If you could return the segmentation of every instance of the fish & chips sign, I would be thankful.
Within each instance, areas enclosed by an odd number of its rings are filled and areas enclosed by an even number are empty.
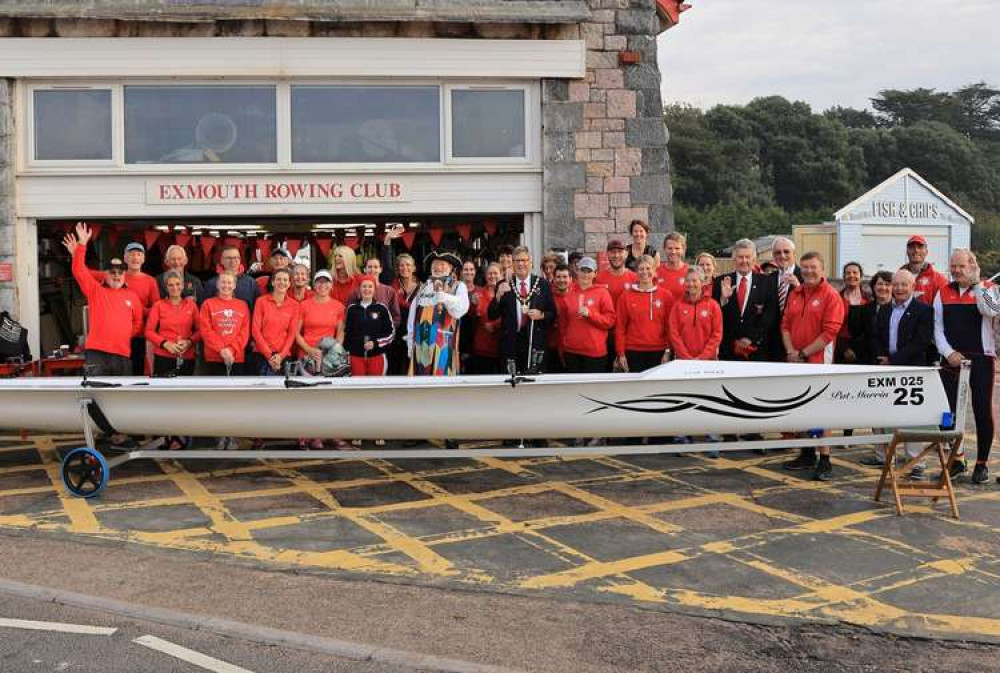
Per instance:
[[[154,205],[226,204],[346,203],[383,202],[396,202],[405,201],[403,184],[397,181],[279,180],[266,180],[244,181],[150,181],[146,183],[146,203]]]

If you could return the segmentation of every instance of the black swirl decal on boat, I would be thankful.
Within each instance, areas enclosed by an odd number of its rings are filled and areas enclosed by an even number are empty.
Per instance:
[[[722,385],[724,396],[690,393],[660,393],[637,398],[608,402],[585,396],[581,397],[601,406],[586,412],[590,414],[609,409],[618,409],[631,412],[660,414],[681,412],[691,409],[709,414],[744,419],[770,419],[782,417],[795,410],[807,405],[825,392],[830,387],[829,383],[814,393],[810,385],[805,391],[793,397],[778,399],[770,399],[753,397],[748,401],[738,397]]]

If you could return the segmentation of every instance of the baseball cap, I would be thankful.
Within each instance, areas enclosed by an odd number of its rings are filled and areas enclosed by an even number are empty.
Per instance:
[[[316,282],[322,279],[332,282],[333,279],[331,274],[328,270],[322,269],[315,273],[313,281]]]
[[[112,258],[109,262],[107,268],[109,270],[117,270],[124,271],[127,267],[123,261],[119,258]]]
[[[612,239],[608,241],[606,248],[607,251],[616,250],[624,250],[625,246],[620,239]]]
[[[280,257],[278,256],[285,257],[291,259],[292,257],[289,251],[282,247],[277,247],[271,252],[270,256],[273,257]]]
[[[145,248],[141,243],[137,242],[132,242],[127,244],[125,248],[124,252],[127,253],[131,251],[136,250],[140,252],[145,253]]]
[[[919,235],[913,235],[909,237],[907,242],[907,246],[914,244],[918,244],[923,246],[927,246],[926,240],[923,236]]]
[[[598,267],[596,261],[591,257],[585,256],[578,262],[577,267],[579,269],[588,269],[592,271],[596,271]]]

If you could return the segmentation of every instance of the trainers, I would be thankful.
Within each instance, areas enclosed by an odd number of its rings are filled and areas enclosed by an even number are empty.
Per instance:
[[[884,467],[884,461],[876,456],[872,455],[861,458],[859,462],[861,465],[875,467]]]
[[[955,460],[952,464],[949,470],[949,476],[953,479],[962,474],[966,472],[967,468],[967,463],[963,460]]]
[[[925,477],[925,469],[922,465],[917,465],[910,471],[909,478],[913,480],[923,480]]]
[[[822,481],[831,481],[833,476],[832,473],[832,465],[828,457],[821,457],[818,462],[813,476],[813,480]]]
[[[815,449],[811,448],[805,448],[800,450],[799,456],[792,460],[784,463],[782,468],[793,471],[797,471],[811,469],[816,467],[816,458]]]
[[[977,463],[974,468],[971,478],[971,482],[975,484],[981,484],[987,482],[989,479],[989,473],[987,464]]]

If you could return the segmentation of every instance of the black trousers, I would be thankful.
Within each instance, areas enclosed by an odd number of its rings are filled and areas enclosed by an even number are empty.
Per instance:
[[[132,375],[137,376],[145,376],[145,370],[146,340],[143,335],[138,337],[133,337],[130,342],[130,348],[131,352],[130,357]]]
[[[195,364],[195,359],[184,359],[178,368],[177,358],[154,355],[153,368],[153,377],[160,377],[183,376],[193,376]]]
[[[129,357],[95,350],[86,350],[84,366],[87,376],[132,376],[132,363]]]
[[[473,375],[488,375],[500,373],[501,358],[497,357],[491,357],[479,355],[471,353],[466,363],[466,373]]]
[[[567,373],[581,373],[585,374],[598,373],[607,373],[607,356],[593,357],[568,352],[564,354]]]
[[[663,350],[649,351],[643,351],[627,350],[625,353],[626,360],[629,368],[629,372],[642,372],[652,368],[661,364],[663,354]]]
[[[565,369],[563,365],[560,352],[558,348],[546,348],[543,363],[543,371],[546,373],[556,374],[565,373]]]
[[[222,362],[216,362],[204,361],[203,366],[204,376],[227,376],[226,365]],[[244,363],[233,363],[228,376],[244,376],[246,368]]]
[[[970,382],[970,397],[977,433],[977,461],[983,463],[988,460],[995,430],[992,402],[995,374],[995,357],[986,355],[974,354],[964,356],[971,361]],[[951,367],[942,367],[940,374],[953,414],[956,409],[959,369]],[[965,418],[956,418],[955,422],[964,426]]]

